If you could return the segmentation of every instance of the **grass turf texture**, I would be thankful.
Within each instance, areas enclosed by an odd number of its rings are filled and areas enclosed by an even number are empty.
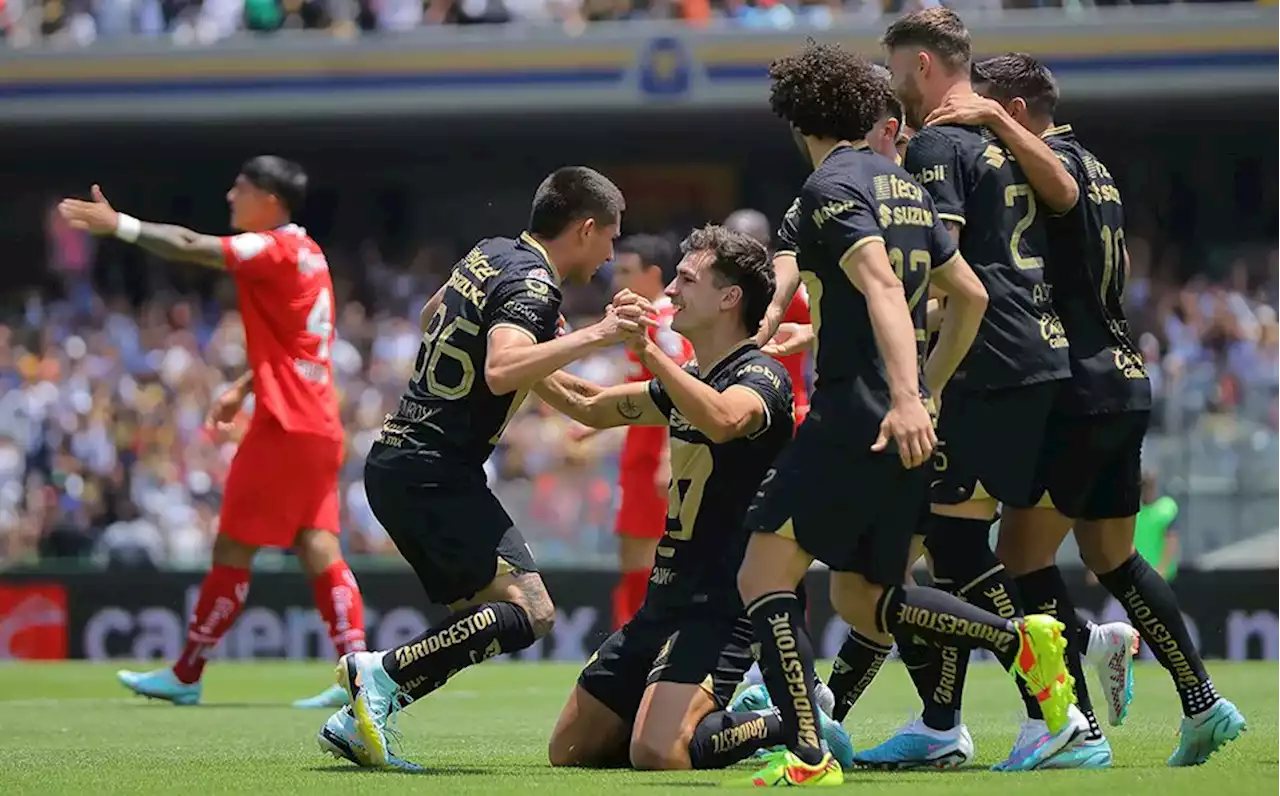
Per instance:
[[[0,757],[0,792],[7,794],[334,794],[367,787],[413,788],[436,793],[499,794],[539,791],[553,794],[706,793],[706,787],[750,773],[744,765],[730,771],[655,773],[615,771],[554,770],[545,765],[546,740],[579,667],[556,664],[489,664],[466,671],[401,717],[405,757],[429,768],[425,776],[362,770],[319,753],[314,738],[328,712],[291,709],[289,700],[319,691],[333,680],[331,664],[272,662],[242,664],[214,662],[207,670],[203,705],[184,709],[130,695],[114,679],[115,664],[0,664],[0,710],[6,737]],[[1044,796],[1104,787],[1111,793],[1201,796],[1210,793],[1238,796],[1277,792],[1277,664],[1211,664],[1216,686],[1246,713],[1251,730],[1197,769],[1167,769],[1164,761],[1177,744],[1178,703],[1165,672],[1150,663],[1139,665],[1135,701],[1125,726],[1108,731],[1117,763],[1111,771],[994,774],[985,769],[1006,755],[1017,729],[1020,704],[1007,677],[990,664],[972,667],[965,697],[965,718],[977,744],[978,763],[955,772],[855,773],[847,777],[846,788],[918,796],[985,796],[1010,787]],[[858,749],[880,742],[902,723],[917,701],[904,669],[891,662],[846,722]]]

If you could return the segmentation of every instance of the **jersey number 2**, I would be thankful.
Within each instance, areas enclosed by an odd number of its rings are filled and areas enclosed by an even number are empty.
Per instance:
[[[334,327],[333,320],[333,304],[331,294],[328,288],[323,288],[319,293],[306,318],[306,329],[308,333],[318,336],[319,340],[315,356],[319,362],[324,363],[329,361],[331,341]]]
[[[1016,222],[1010,240],[1010,249],[1014,265],[1019,269],[1028,270],[1041,269],[1044,265],[1043,258],[1036,256],[1024,256],[1019,251],[1023,236],[1035,220],[1037,208],[1035,195],[1028,184],[1015,184],[1005,187],[1005,203],[1007,207],[1014,208],[1018,197],[1026,198],[1027,208],[1026,213]]]

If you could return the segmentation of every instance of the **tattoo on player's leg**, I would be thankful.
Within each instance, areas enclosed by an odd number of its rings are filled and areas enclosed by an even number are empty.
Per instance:
[[[516,576],[515,584],[523,602],[523,607],[528,611],[535,638],[542,638],[550,632],[555,620],[555,609],[539,573],[523,573]]]

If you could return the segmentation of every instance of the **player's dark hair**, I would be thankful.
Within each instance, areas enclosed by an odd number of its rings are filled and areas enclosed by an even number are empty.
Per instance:
[[[972,59],[970,34],[958,14],[946,6],[937,6],[905,15],[891,24],[882,38],[882,44],[890,50],[902,47],[918,47],[937,55],[949,72],[968,71]]]
[[[686,254],[701,251],[711,251],[716,259],[710,265],[718,286],[738,285],[743,293],[741,304],[743,324],[748,334],[754,334],[759,327],[776,289],[776,278],[765,247],[759,242],[744,233],[734,231],[718,225],[707,225],[690,233],[681,244],[681,251]]]
[[[1053,117],[1059,97],[1059,89],[1051,71],[1031,55],[1024,53],[1010,53],[1005,55],[991,58],[975,64],[972,68],[971,79],[975,84],[981,84],[986,88],[985,93],[1003,102],[1009,102],[1016,98],[1022,98],[1031,114],[1041,117]]]
[[[885,114],[881,118],[887,116],[898,121],[900,129],[905,123],[905,115],[903,106],[891,88],[891,74],[888,69],[881,65],[877,64],[872,66],[876,73],[884,82],[886,86],[890,87]]]
[[[590,218],[602,225],[616,224],[626,206],[621,191],[607,178],[595,170],[585,167],[576,166],[560,168],[544,179],[535,193],[527,229],[533,234],[548,239],[558,237],[574,222]]]
[[[871,63],[835,44],[818,44],[811,39],[800,53],[776,60],[770,65],[769,74],[772,82],[770,100],[772,111],[806,136],[840,140],[855,140],[865,137],[875,123],[884,116],[892,95],[889,85],[878,75]]]
[[[635,254],[646,268],[655,266],[660,268],[664,282],[669,282],[674,278],[676,269],[680,259],[678,246],[670,237],[661,235],[638,234],[625,237],[615,245],[615,256],[622,254]]]
[[[250,183],[259,189],[275,196],[292,216],[299,213],[305,201],[308,182],[307,175],[299,164],[274,155],[261,155],[246,161],[240,169],[240,174]]]

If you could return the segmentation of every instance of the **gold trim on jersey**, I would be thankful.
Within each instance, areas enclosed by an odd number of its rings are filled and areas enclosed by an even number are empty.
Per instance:
[[[1064,135],[1072,132],[1072,126],[1069,124],[1063,124],[1050,127],[1040,134],[1041,139],[1057,135]]]
[[[556,285],[560,285],[561,277],[559,271],[544,246],[539,242],[527,231],[522,231],[519,237],[520,240],[535,250],[545,261],[554,277]]]
[[[536,335],[528,329],[512,323],[496,323],[490,327],[487,334],[491,335],[496,330],[500,328],[507,328],[519,331],[528,337],[536,345],[538,341]]]
[[[853,147],[853,142],[846,140],[840,140],[825,153],[816,163],[814,167],[814,171],[821,167],[830,156],[838,150],[845,147]]]
[[[950,221],[958,224],[962,226],[966,225],[966,218],[961,215],[939,212],[936,216],[945,221]]]
[[[851,256],[864,246],[874,242],[885,243],[884,238],[879,235],[870,235],[857,241],[847,248],[838,261],[838,265],[847,275],[851,276],[847,267],[847,263]]]
[[[931,273],[952,265],[961,259],[961,255],[958,248],[955,253],[942,264],[935,266],[930,269]]]
[[[774,252],[773,255],[774,258],[785,255],[788,255],[793,257],[797,257],[797,252],[792,249],[779,249]]]

